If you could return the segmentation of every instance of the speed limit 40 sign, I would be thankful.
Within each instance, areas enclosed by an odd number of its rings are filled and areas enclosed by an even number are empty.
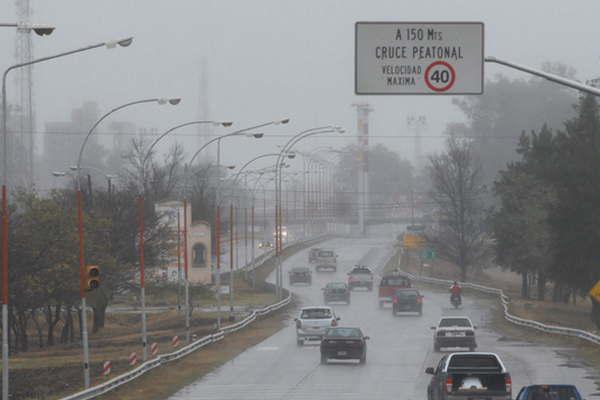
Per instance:
[[[360,95],[391,94],[483,94],[484,38],[484,24],[479,22],[357,22],[355,28],[355,92]]]

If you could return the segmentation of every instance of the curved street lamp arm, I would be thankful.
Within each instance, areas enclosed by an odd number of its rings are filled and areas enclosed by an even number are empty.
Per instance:
[[[115,112],[130,106],[144,103],[157,102],[161,99],[158,98],[154,98],[150,99],[147,99],[130,102],[122,105],[111,110],[105,114],[98,120],[94,124],[90,129],[87,134],[80,148],[77,162],[78,190],[80,185],[79,181],[80,175],[80,168],[83,152],[88,141],[95,129],[102,121]]]
[[[232,184],[236,184],[237,180],[242,172],[247,167],[252,163],[260,159],[268,157],[277,157],[280,155],[277,153],[266,153],[268,154],[263,154],[256,157],[247,162],[242,166],[234,177],[233,180]]]
[[[58,58],[108,45],[106,42],[96,44],[48,56],[39,58],[26,62],[12,65],[4,71],[2,79],[2,122],[3,144],[3,156],[4,160],[3,183],[6,184],[7,180],[7,169],[6,162],[8,156],[7,143],[7,110],[6,87],[6,82],[8,73],[13,70],[19,68]],[[125,39],[130,41],[131,38]]]
[[[178,129],[192,125],[196,125],[210,123],[214,123],[212,121],[201,120],[203,121],[193,121],[181,124],[173,127],[167,130],[151,143],[143,159],[142,167],[144,167],[146,162],[150,155],[153,149],[158,143],[161,140],[170,133]]]

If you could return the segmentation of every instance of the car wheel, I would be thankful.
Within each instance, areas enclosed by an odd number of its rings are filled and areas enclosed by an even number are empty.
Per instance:
[[[436,344],[434,344],[434,351],[436,352],[440,352],[440,346]]]
[[[366,354],[367,353],[363,354],[364,355],[360,358],[359,363],[364,365],[365,363],[366,365]]]
[[[475,350],[475,347],[471,346],[470,348],[469,346],[469,351],[472,352],[476,351]]]
[[[300,339],[297,339],[297,346],[299,347],[303,347],[304,343],[304,340]]]
[[[383,309],[383,302],[379,301],[379,309]]]
[[[422,316],[423,312],[422,313],[422,309],[419,309],[418,314],[420,316]]]
[[[325,354],[321,354],[320,364],[321,363],[323,365],[327,364],[327,358]]]
[[[394,307],[392,311],[393,315],[393,316],[397,316],[397,312],[395,308]]]

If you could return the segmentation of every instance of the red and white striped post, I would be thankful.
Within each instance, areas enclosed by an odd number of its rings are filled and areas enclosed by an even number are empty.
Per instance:
[[[138,361],[137,354],[136,352],[132,352],[128,357],[128,361],[130,366],[134,366],[136,365]]]
[[[105,361],[103,364],[102,372],[102,376],[106,377],[111,374],[112,365],[111,361]]]
[[[157,342],[155,342],[151,344],[150,348],[150,352],[152,356],[156,356],[158,353],[159,347]]]

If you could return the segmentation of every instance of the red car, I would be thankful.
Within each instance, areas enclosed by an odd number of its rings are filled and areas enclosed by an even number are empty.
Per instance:
[[[380,282],[379,287],[379,308],[383,308],[386,303],[392,304],[392,298],[397,289],[411,288],[412,286],[410,279],[404,276],[394,273],[396,274],[387,275],[383,276]]]

